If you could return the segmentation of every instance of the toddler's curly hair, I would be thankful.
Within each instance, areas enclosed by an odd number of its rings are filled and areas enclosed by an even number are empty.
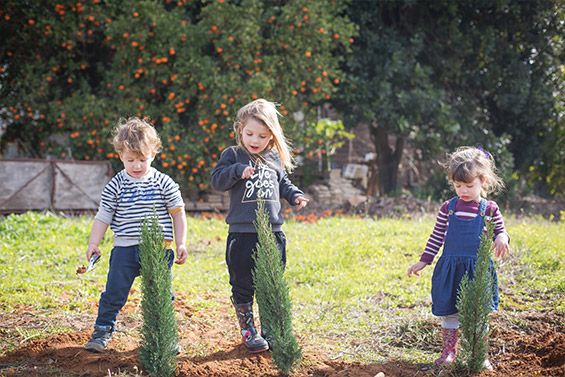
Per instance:
[[[478,177],[481,181],[483,195],[500,192],[504,188],[504,184],[502,180],[498,175],[494,160],[491,154],[481,148],[464,146],[459,148],[454,152],[448,156],[448,160],[444,165],[447,171],[448,180],[452,183],[457,181],[468,183]]]
[[[117,153],[121,154],[127,151],[133,152],[146,157],[153,157],[161,150],[162,146],[161,140],[153,126],[149,123],[147,119],[141,119],[137,117],[128,118],[121,118],[114,130],[112,143]]]

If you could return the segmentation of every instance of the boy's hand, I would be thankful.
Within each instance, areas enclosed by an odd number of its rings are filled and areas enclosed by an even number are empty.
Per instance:
[[[505,233],[500,233],[496,238],[493,244],[493,247],[495,252],[495,256],[500,258],[505,256],[505,254],[509,252],[509,239],[507,234]]]
[[[185,263],[188,256],[188,252],[186,247],[185,245],[181,245],[176,248],[177,259],[176,257],[175,263],[180,265]]]
[[[416,276],[420,276],[420,274],[419,272],[427,266],[427,263],[420,261],[410,267],[408,271],[408,275],[409,277],[413,275]]]
[[[247,179],[251,177],[255,172],[255,168],[251,166],[247,166],[244,170],[242,174],[242,179]]]
[[[302,196],[300,196],[295,199],[295,204],[297,205],[296,209],[299,210],[303,208],[308,204],[309,201],[310,200]]]
[[[101,254],[101,252],[98,245],[96,244],[89,244],[88,247],[87,251],[86,256],[87,261],[90,261],[90,258],[95,254],[100,256]]]

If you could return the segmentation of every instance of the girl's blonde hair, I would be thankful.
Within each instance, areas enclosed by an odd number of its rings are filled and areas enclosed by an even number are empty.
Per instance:
[[[244,148],[241,135],[244,128],[248,120],[252,118],[264,124],[269,130],[272,136],[267,148],[269,149],[274,147],[277,151],[284,167],[290,173],[294,168],[294,161],[291,152],[290,144],[285,137],[277,116],[281,116],[276,108],[277,104],[263,99],[257,99],[244,106],[237,112],[237,116],[234,125],[234,130],[236,137],[237,144]]]
[[[162,143],[155,129],[147,120],[135,117],[131,117],[126,119],[121,118],[114,130],[112,143],[116,151],[120,154],[129,151],[147,157],[153,157],[162,149]]]
[[[481,179],[482,187],[481,194],[484,196],[489,193],[494,193],[498,192],[504,188],[504,184],[502,180],[497,174],[495,163],[491,154],[481,148],[464,146],[466,147],[460,147],[454,152],[448,156],[448,160],[445,166],[447,170],[448,178],[451,183],[456,182],[463,182],[468,183],[477,178]]]

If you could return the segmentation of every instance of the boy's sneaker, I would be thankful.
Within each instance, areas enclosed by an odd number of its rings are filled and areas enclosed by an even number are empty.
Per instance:
[[[90,340],[86,343],[84,347],[87,351],[94,352],[103,352],[106,347],[112,336],[113,331],[112,326],[98,326],[94,325],[94,331]]]

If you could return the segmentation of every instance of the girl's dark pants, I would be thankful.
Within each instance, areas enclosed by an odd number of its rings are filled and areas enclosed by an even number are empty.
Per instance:
[[[232,295],[233,299],[236,304],[241,304],[253,302],[254,290],[252,274],[255,264],[253,259],[253,255],[256,249],[258,241],[258,237],[256,233],[236,233],[230,232],[228,235],[226,249],[226,262],[230,277],[230,284],[232,288]],[[281,259],[284,267],[286,264],[286,237],[282,231],[274,232],[276,243],[281,255]]]

